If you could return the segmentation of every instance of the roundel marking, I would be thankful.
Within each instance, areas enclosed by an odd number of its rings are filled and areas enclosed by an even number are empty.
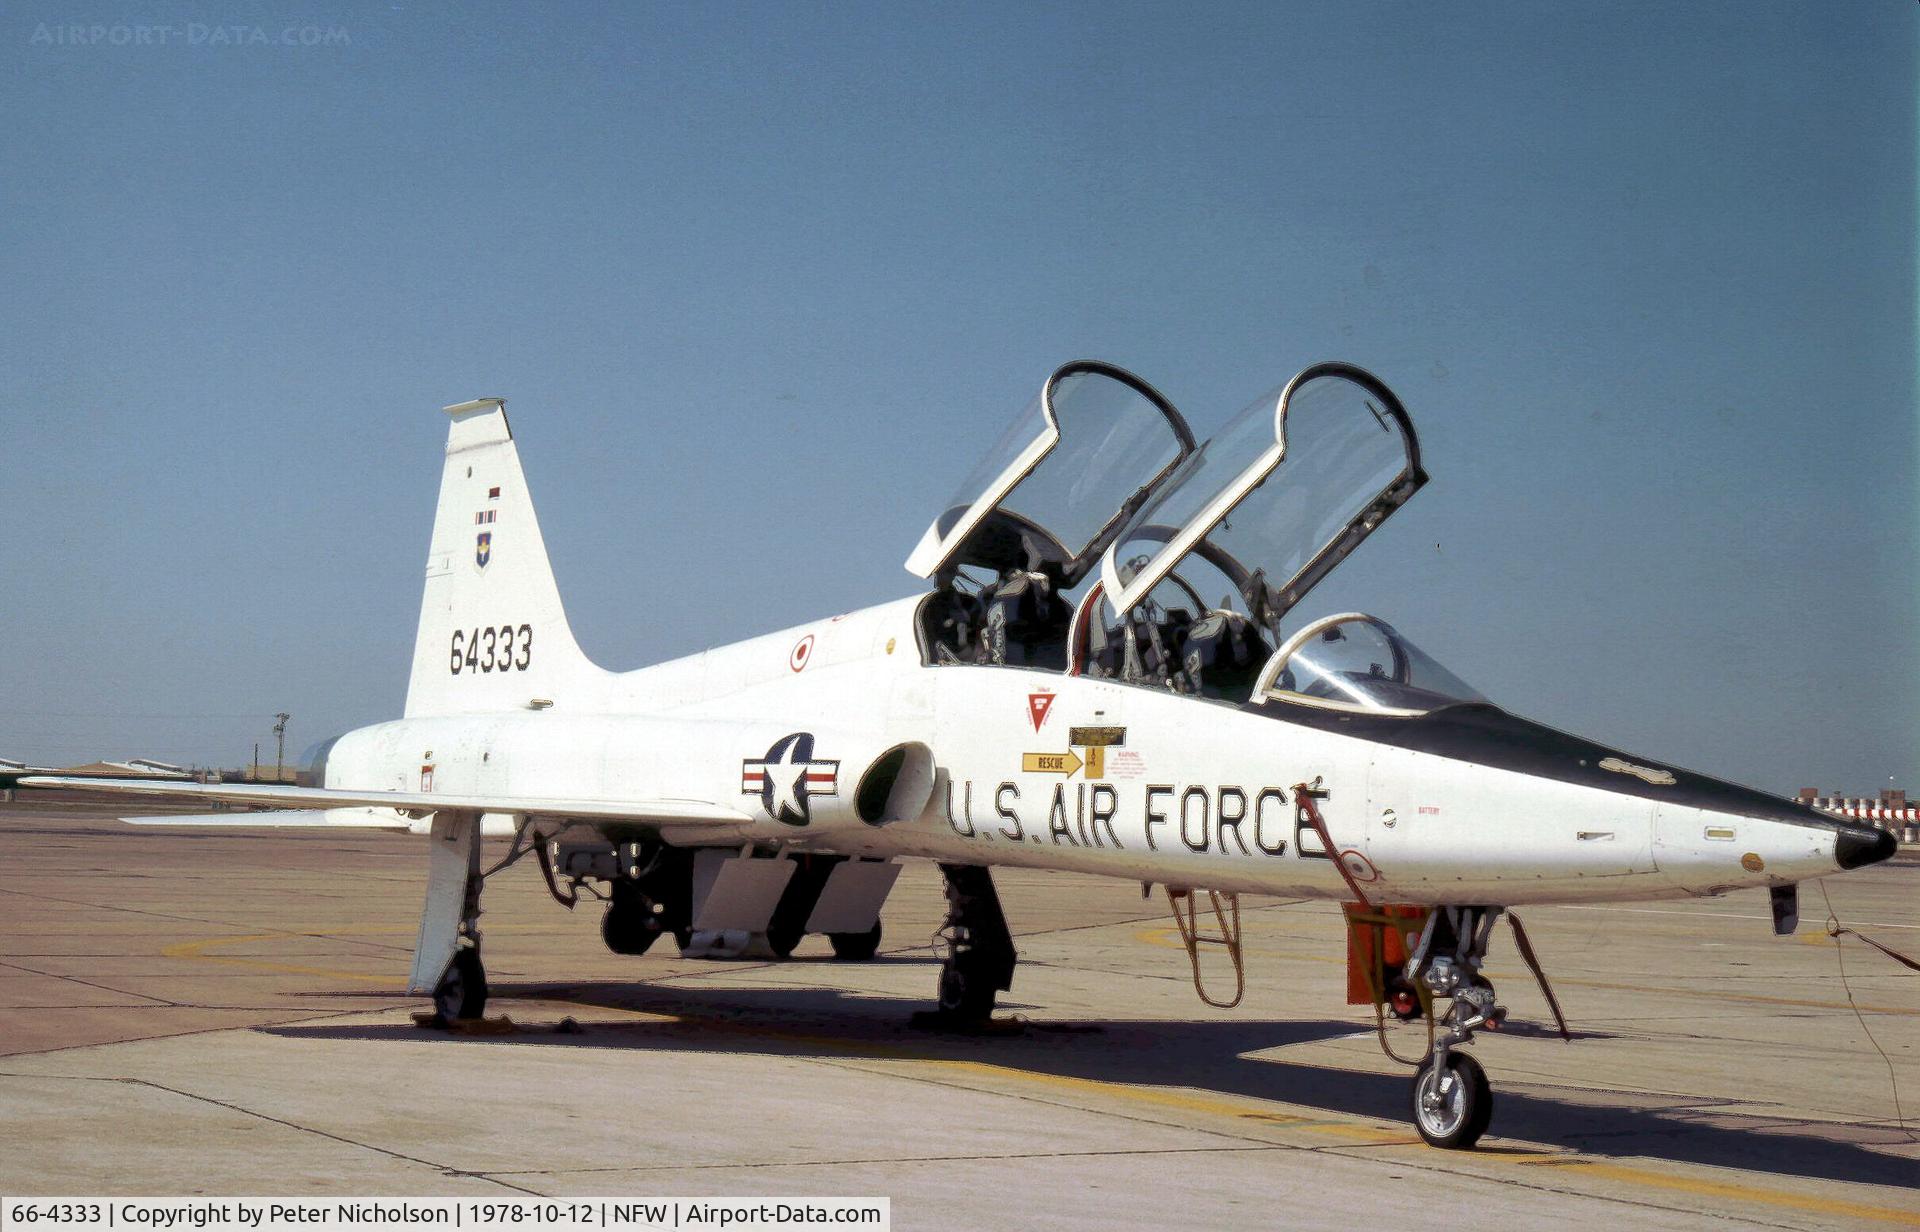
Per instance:
[[[1372,882],[1378,880],[1380,875],[1378,870],[1366,856],[1357,850],[1349,849],[1341,851],[1339,858],[1348,872],[1357,882]]]
[[[814,635],[808,634],[801,639],[793,648],[789,657],[789,665],[792,671],[796,673],[801,672],[807,665],[810,660],[814,645]]]

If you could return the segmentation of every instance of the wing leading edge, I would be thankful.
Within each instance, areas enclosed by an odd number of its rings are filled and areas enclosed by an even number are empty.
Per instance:
[[[748,813],[703,801],[671,799],[612,801],[544,797],[482,796],[248,784],[205,784],[155,780],[107,780],[48,775],[22,776],[18,785],[33,788],[61,788],[183,802],[196,801],[239,803],[305,811],[306,821],[275,821],[263,816],[249,822],[223,816],[220,820],[163,818],[143,819],[142,824],[299,825],[374,828],[406,828],[406,818],[325,819],[322,813],[342,810],[530,814],[587,821],[617,821],[661,825],[731,825],[753,821]]]

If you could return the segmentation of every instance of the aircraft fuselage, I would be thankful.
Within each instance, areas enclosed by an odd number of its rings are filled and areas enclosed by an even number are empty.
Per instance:
[[[349,733],[328,754],[325,786],[507,797],[629,798],[646,795],[739,803],[744,820],[730,829],[660,830],[669,841],[778,843],[850,855],[1058,869],[1187,887],[1302,897],[1351,898],[1338,859],[1375,900],[1422,904],[1574,902],[1674,898],[1836,873],[1843,826],[1786,802],[1633,759],[1506,716],[1480,752],[1457,733],[1445,753],[1410,747],[1402,733],[1443,716],[1383,720],[1389,739],[1341,730],[1354,722],[1293,707],[1245,706],[1042,669],[973,665],[923,666],[915,637],[916,597],[857,611],[641,670],[595,676],[531,709],[397,720]],[[904,741],[936,751],[931,789],[914,815],[869,822],[853,805],[865,770]],[[1336,850],[1329,853],[1298,801],[1300,785],[1313,785]],[[805,735],[804,757],[781,743]]]

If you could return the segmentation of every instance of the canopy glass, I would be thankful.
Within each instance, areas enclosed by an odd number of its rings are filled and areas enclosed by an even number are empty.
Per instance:
[[[1421,714],[1450,705],[1487,701],[1483,696],[1424,653],[1384,621],[1359,613],[1349,613],[1318,620],[1291,637],[1269,661],[1254,695],[1285,701],[1301,701],[1341,708],[1391,714]]]
[[[1189,457],[1129,520],[1107,549],[1103,575],[1110,604],[1121,615],[1140,602],[1191,553],[1198,553],[1233,579],[1256,619],[1276,631],[1280,617],[1426,481],[1412,424],[1395,396],[1373,376],[1348,364],[1326,363],[1306,368],[1283,387],[1256,401]]]
[[[1193,438],[1180,414],[1156,391],[1124,370],[1094,361],[1076,361],[1056,371],[944,506],[907,560],[906,568],[923,577],[967,565],[995,570],[1057,565],[1070,586],[1084,575],[1117,529],[1195,448]]]

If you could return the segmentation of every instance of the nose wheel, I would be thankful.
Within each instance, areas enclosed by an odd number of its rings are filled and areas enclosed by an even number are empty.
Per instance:
[[[1493,1103],[1492,1094],[1485,1071],[1475,1059],[1461,1052],[1436,1052],[1417,1070],[1412,1090],[1412,1112],[1416,1128],[1428,1145],[1448,1149],[1472,1148],[1490,1124]]]

